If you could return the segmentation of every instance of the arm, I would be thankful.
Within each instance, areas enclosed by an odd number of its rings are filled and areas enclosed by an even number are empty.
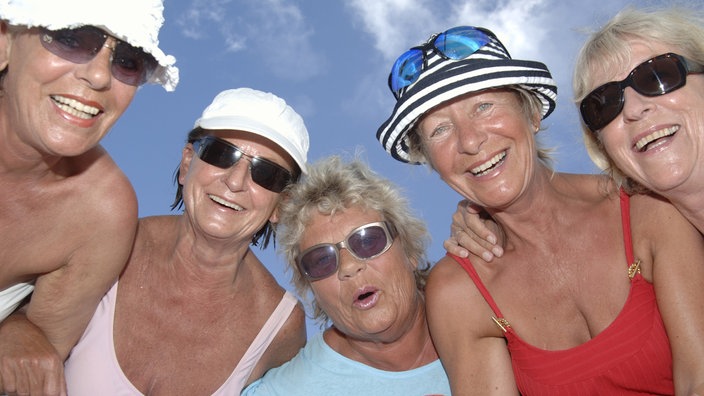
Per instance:
[[[61,358],[65,360],[85,329],[100,300],[109,288],[116,280],[129,257],[137,227],[137,202],[133,189],[125,177],[120,174],[118,178],[110,178],[112,187],[109,191],[101,191],[84,198],[85,205],[77,215],[85,219],[83,231],[89,230],[89,238],[78,247],[65,265],[52,272],[43,275],[36,279],[34,292],[26,310],[27,319],[41,329],[51,344],[55,347]]]
[[[513,375],[510,358],[506,344],[500,329],[494,325],[491,319],[493,313],[470,279],[459,265],[450,258],[444,257],[432,270],[426,286],[427,312],[432,338],[450,381],[452,394],[463,395],[518,395]]]
[[[501,257],[503,254],[502,241],[497,241],[497,234],[503,239],[501,230],[488,214],[481,209],[475,206],[465,199],[458,203],[456,212],[453,215],[453,221],[451,225],[451,233],[449,238],[444,241],[444,247],[450,253],[460,257],[467,257],[470,252],[481,257],[487,262],[491,262],[494,257]]]
[[[647,218],[644,222],[649,233],[649,246],[653,259],[653,272],[652,276],[658,304],[670,341],[673,357],[673,372],[676,395],[704,395],[704,342],[701,337],[704,330],[704,290],[701,285],[704,278],[704,241],[701,235],[673,206],[649,197],[648,207],[644,212]]]

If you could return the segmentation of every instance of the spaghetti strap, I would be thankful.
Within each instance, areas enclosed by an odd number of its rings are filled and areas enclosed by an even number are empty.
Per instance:
[[[621,212],[622,226],[626,258],[627,265],[631,266],[635,262],[633,252],[631,229],[630,214],[630,198],[622,187],[620,190],[620,200]]]
[[[464,268],[494,313],[497,318],[503,318],[503,316],[499,309],[497,305],[484,285],[479,277],[477,272],[468,258],[461,258],[457,256],[447,253],[447,255],[453,259]],[[498,319],[494,319],[495,321]]]

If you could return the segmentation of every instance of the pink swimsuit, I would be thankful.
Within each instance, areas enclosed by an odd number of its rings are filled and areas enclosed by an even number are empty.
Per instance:
[[[132,385],[120,368],[114,349],[113,336],[113,323],[118,281],[101,300],[101,301],[85,332],[72,352],[65,365],[65,375],[70,396],[118,395],[142,395],[139,390]],[[297,298],[287,291],[279,304],[262,328],[228,379],[213,395],[223,396],[228,395],[239,395],[256,364],[287,319],[297,303]]]

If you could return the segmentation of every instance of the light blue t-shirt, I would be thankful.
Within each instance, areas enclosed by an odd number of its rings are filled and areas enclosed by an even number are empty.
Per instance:
[[[379,396],[400,395],[407,396],[450,395],[449,381],[439,359],[419,368],[401,372],[384,371],[366,365],[343,356],[328,346],[320,333],[310,339],[294,358],[280,367],[269,370],[264,376],[247,387],[242,394],[247,396],[256,395],[304,396],[319,395]]]

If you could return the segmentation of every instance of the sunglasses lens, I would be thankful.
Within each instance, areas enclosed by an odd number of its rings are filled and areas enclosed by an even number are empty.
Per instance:
[[[447,57],[451,59],[458,60],[463,59],[473,54],[482,47],[490,42],[489,37],[483,32],[474,28],[466,26],[459,26],[451,29],[439,35],[434,42],[435,48]]]
[[[292,175],[285,169],[276,164],[261,158],[252,158],[251,174],[252,180],[259,185],[275,193],[279,193],[292,181]]]
[[[199,158],[209,164],[223,169],[227,169],[236,163],[241,157],[241,153],[236,147],[216,138],[208,137],[194,143],[197,145],[196,150]]]
[[[659,57],[649,62],[639,65],[632,73],[632,79],[631,86],[638,92],[643,95],[650,96],[656,96],[668,93],[685,85],[686,81],[687,71],[677,58],[671,57]]]
[[[384,252],[390,246],[385,230],[380,226],[376,225],[363,228],[350,235],[347,240],[348,249],[352,251],[354,255],[361,259],[370,259]]]
[[[146,53],[142,50],[123,42],[119,42],[114,51],[112,63],[112,72],[115,78],[128,85],[137,86],[144,84],[151,76],[159,64],[152,55]]]
[[[65,29],[53,31],[42,29],[40,39],[40,41],[45,49],[58,56],[71,62],[81,64],[89,62],[99,52],[108,37],[99,29],[92,27],[82,27],[75,29]]]
[[[616,118],[621,111],[623,106],[623,91],[618,83],[612,82],[604,85],[596,89],[583,100],[580,107],[581,114],[586,125],[593,131],[600,130]]]
[[[304,253],[300,261],[300,267],[303,273],[310,279],[321,279],[329,276],[333,274],[337,271],[338,261],[337,251],[334,245],[326,244],[312,249]]]
[[[397,93],[402,89],[412,84],[418,77],[420,75],[423,64],[423,53],[420,49],[414,48],[404,53],[397,59],[392,68],[390,78],[390,85],[393,92]]]

